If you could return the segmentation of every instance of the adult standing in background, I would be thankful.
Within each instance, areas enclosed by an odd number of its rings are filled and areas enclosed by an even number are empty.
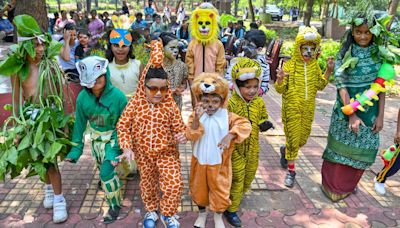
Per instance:
[[[129,14],[129,8],[126,1],[122,1],[122,6],[123,4],[122,9],[123,14],[127,14],[129,17],[130,12]]]
[[[91,40],[89,44],[92,46],[96,46],[94,45],[97,44],[97,39],[103,35],[104,29],[104,25],[103,21],[97,18],[97,11],[95,10],[90,11],[91,17],[89,20],[88,29],[91,35]]]
[[[184,4],[185,3],[181,2],[179,7],[177,11],[177,15],[178,19],[177,22],[181,24],[182,24],[185,18],[185,11]]]

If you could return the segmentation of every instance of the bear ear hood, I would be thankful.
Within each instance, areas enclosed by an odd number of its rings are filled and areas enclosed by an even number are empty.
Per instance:
[[[220,95],[223,100],[223,108],[227,108],[228,104],[229,86],[228,81],[220,76],[219,74],[213,73],[201,73],[201,74],[197,76],[194,80],[191,88],[193,92],[196,99],[199,100],[202,94],[216,94]]]

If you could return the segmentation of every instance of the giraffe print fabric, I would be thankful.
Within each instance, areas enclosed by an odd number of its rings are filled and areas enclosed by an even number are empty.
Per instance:
[[[186,128],[181,117],[179,109],[172,96],[172,92],[169,89],[165,98],[161,103],[154,104],[147,100],[145,92],[145,77],[149,68],[158,68],[162,67],[163,59],[163,47],[161,41],[156,40],[151,42],[150,46],[151,50],[151,57],[142,74],[139,83],[137,92],[129,102],[121,116],[117,125],[118,136],[119,144],[122,149],[130,148],[134,151],[141,177],[140,185],[142,199],[147,211],[155,211],[159,208],[161,212],[164,216],[172,216],[177,212],[181,197],[183,184],[181,174],[181,167],[177,145],[178,144],[174,138],[177,133],[184,132]],[[160,189],[162,193],[162,197],[160,197]]]

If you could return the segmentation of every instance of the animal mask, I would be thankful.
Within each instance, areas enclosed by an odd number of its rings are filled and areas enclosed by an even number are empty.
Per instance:
[[[176,59],[179,53],[179,47],[178,49],[179,43],[180,42],[176,39],[177,40],[171,40],[164,48],[165,57],[169,58],[170,59]]]
[[[197,100],[200,100],[201,95],[206,93],[209,94],[217,94],[221,96],[223,100],[223,107],[227,107],[228,101],[229,85],[227,81],[216,73],[202,73],[194,79],[192,86],[192,90]]]
[[[110,34],[110,43],[114,44],[118,44],[121,47],[125,45],[126,46],[130,46],[132,42],[132,36],[128,29],[129,29],[134,20],[134,16],[130,16],[129,18],[125,15],[118,16],[114,15],[111,20],[112,20],[114,27]]]
[[[100,57],[94,56],[90,56],[76,63],[76,66],[79,74],[80,82],[81,85],[90,89],[91,88],[95,85],[96,79],[107,72],[108,60]]]
[[[299,28],[299,30],[294,46],[294,58],[298,60],[304,61],[304,57],[310,57],[310,58],[315,60],[317,55],[317,51],[319,47],[321,41],[321,37],[316,28],[314,27],[306,27],[304,26]]]
[[[191,30],[192,36],[196,38],[200,42],[204,44],[217,40],[219,31],[218,22],[218,12],[211,3],[202,3],[197,9],[193,11],[191,19]]]

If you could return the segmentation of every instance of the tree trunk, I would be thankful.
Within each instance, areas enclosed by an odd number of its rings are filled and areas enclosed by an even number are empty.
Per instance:
[[[91,10],[91,0],[86,0],[86,10],[89,14]]]
[[[57,0],[58,8],[58,12],[62,11],[61,10],[61,0]]]
[[[333,10],[333,18],[338,18],[338,4],[336,0],[334,1]]]
[[[324,0],[322,4],[322,8],[321,12],[320,17],[321,20],[327,17],[329,8],[329,5],[331,1],[329,0]]]
[[[118,0],[115,0],[115,7],[117,11],[118,9]]]
[[[76,3],[77,7],[77,11],[79,12],[82,11],[83,6],[81,0],[77,0]]]
[[[395,15],[397,10],[397,8],[399,4],[399,0],[391,0],[388,11],[390,15]]]
[[[179,8],[182,1],[183,0],[178,0],[176,6],[176,15],[178,12]]]
[[[238,10],[238,6],[239,0],[235,0],[234,3],[234,16],[237,17]]]
[[[48,28],[48,21],[47,14],[46,1],[44,0],[37,0],[33,1],[29,0],[17,0],[16,3],[15,15],[27,14],[30,15],[35,18],[35,19],[40,27],[43,31],[47,32]]]
[[[97,10],[99,6],[98,1],[99,0],[95,0],[95,7]]]
[[[311,17],[312,17],[313,8],[314,0],[307,0],[307,6],[306,10],[304,14],[304,25],[306,26],[310,26]]]
[[[249,7],[249,11],[252,22],[256,21],[255,20],[255,17],[254,12],[253,5],[251,0],[248,0]]]

